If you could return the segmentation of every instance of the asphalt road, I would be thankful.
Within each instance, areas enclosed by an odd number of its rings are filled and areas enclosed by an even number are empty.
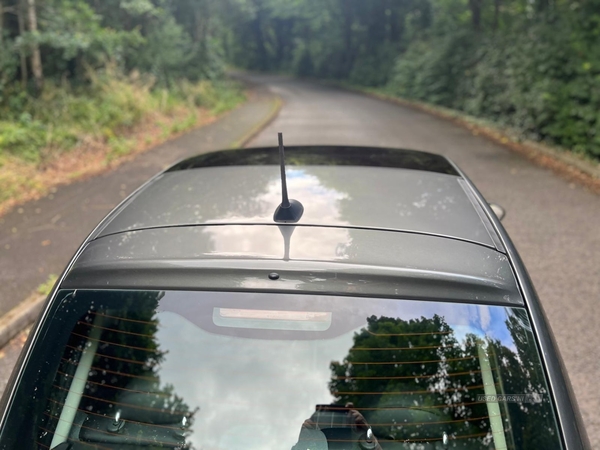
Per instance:
[[[278,118],[251,142],[250,146],[276,145],[276,132],[283,131],[286,144],[340,144],[400,147],[437,152],[447,155],[462,167],[488,199],[504,206],[508,212],[504,223],[526,263],[543,303],[571,378],[592,443],[592,448],[600,448],[600,392],[595,385],[600,376],[600,309],[597,305],[600,300],[600,197],[543,169],[502,147],[453,124],[418,111],[342,90],[278,76],[250,76],[250,78],[281,96],[286,102]],[[61,269],[75,247],[114,201],[141,182],[149,170],[138,169],[153,160],[152,152],[133,165],[123,169],[126,189],[108,174],[59,190],[53,200],[27,205],[21,215],[31,217],[44,213],[44,219],[40,225],[69,237],[47,249],[39,245],[44,238],[36,227],[23,228],[24,221],[0,223],[0,313],[6,311],[4,304],[10,296],[22,297],[46,278],[37,272],[42,269],[45,274]],[[197,152],[216,145],[200,145],[202,138],[187,138],[160,146],[162,155],[175,151],[180,154]],[[10,245],[27,242],[25,255],[1,252],[6,242]],[[0,359],[0,365],[17,352],[19,344],[17,340],[6,351],[7,357]],[[235,116],[227,125],[232,133],[244,124],[235,123]],[[112,192],[109,202],[101,199],[103,190]],[[72,188],[83,192],[74,201]],[[247,122],[252,114],[239,116]],[[73,250],[61,249],[67,242]],[[93,217],[81,221],[89,212]],[[6,282],[14,287],[5,290]],[[37,281],[29,283],[29,275]],[[152,172],[160,166],[154,163]],[[28,272],[20,273],[29,266]]]

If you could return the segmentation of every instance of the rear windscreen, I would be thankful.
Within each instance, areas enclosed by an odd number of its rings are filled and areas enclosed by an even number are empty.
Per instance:
[[[301,450],[354,449],[556,449],[562,447],[544,374],[526,312],[519,308],[452,303],[285,294],[148,291],[77,291],[62,291],[38,335],[0,435],[0,447],[30,449],[109,449],[154,448],[230,450],[288,449]]]

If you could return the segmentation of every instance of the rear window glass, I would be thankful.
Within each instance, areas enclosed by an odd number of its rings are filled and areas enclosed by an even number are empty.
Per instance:
[[[72,449],[181,448],[223,450],[303,449],[507,449],[562,448],[549,393],[526,312],[521,308],[415,301],[303,295],[207,292],[107,291],[62,291],[38,337],[0,435],[1,448]]]

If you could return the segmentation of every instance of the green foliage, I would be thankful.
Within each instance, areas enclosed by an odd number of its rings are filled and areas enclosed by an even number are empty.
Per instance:
[[[125,45],[121,56],[124,67],[128,70],[136,69],[146,73],[151,73],[157,79],[157,84],[171,86],[178,80],[182,78],[193,80],[222,78],[224,73],[224,62],[220,36],[217,29],[211,26],[217,19],[217,12],[213,11],[215,0],[183,0],[176,2],[140,0],[109,0],[95,6],[106,26],[114,27],[122,33],[138,33],[143,41]]]
[[[16,53],[14,49],[14,44],[9,42],[0,42],[0,103],[6,101],[11,94],[11,86],[15,78],[17,71],[18,61]]]
[[[175,85],[168,93],[174,101],[179,103],[183,102],[191,108],[203,107],[209,110],[214,114],[219,114],[234,107],[245,99],[241,85],[235,82],[227,81],[220,81],[214,82],[206,80],[198,82],[191,82],[186,80],[182,80]]]
[[[4,121],[0,122],[0,157],[4,151],[10,153],[30,162],[38,162],[41,155],[41,151],[45,146],[48,133],[47,127],[37,120],[33,120],[29,114],[24,113],[19,121]]]
[[[7,109],[1,110],[10,120],[0,122],[0,154],[7,153],[30,162],[40,163],[45,150],[57,149],[66,150],[72,147],[86,134],[96,135],[102,130],[134,125],[142,118],[144,113],[151,110],[153,106],[148,98],[149,87],[139,83],[132,83],[125,79],[107,75],[93,79],[90,87],[74,89],[67,85],[48,84],[40,97],[25,97],[20,109],[21,112],[17,118],[15,112]]]
[[[168,17],[147,33],[146,39],[146,45],[139,49],[133,50],[129,56],[129,60],[133,67],[139,68],[144,71],[152,74],[159,80],[169,85],[182,75],[181,68],[186,66],[191,60],[192,56],[191,49],[192,45],[190,37],[186,34],[181,26],[177,24],[173,17]]]
[[[38,30],[34,32],[20,30],[16,13],[27,23],[28,13],[17,0],[0,0],[5,13],[0,19],[0,133],[0,161],[14,160],[39,165],[48,157],[70,149],[85,141],[103,141],[111,148],[110,159],[130,152],[133,143],[123,138],[121,130],[132,127],[153,112],[185,114],[181,109],[190,109],[187,118],[166,129],[165,136],[187,130],[197,123],[197,107],[203,107],[216,114],[231,108],[243,99],[240,87],[223,81],[224,75],[223,27],[219,17],[223,12],[217,0],[183,0],[176,2],[161,0],[38,0],[34,11],[37,16]],[[33,68],[29,60],[34,49],[40,49],[44,80],[43,89],[38,89],[29,78]],[[25,73],[21,67],[20,58],[25,61]]]
[[[223,78],[224,62],[221,30],[217,0],[183,0],[179,2],[152,0],[38,0],[36,10],[38,30],[33,32],[18,29],[17,20],[7,20],[20,10],[18,0],[2,0],[2,5],[9,11],[2,16],[3,41],[0,47],[0,104],[6,101],[6,86],[16,85],[19,81],[18,55],[30,57],[34,48],[39,48],[42,58],[44,76],[57,82],[66,78],[76,84],[87,83],[89,69],[102,70],[107,64],[114,65],[126,72],[136,70],[154,75],[157,85],[171,86],[183,77],[192,80]],[[20,13],[26,23],[28,16],[24,10]]]
[[[419,0],[411,0],[408,5],[400,1],[378,0],[300,0],[293,2],[281,0],[228,0],[234,12],[227,16],[235,33],[229,33],[228,54],[236,65],[253,69],[266,70],[289,71],[301,76],[313,76],[342,79],[367,85],[380,85],[386,82],[395,56],[401,43],[400,20],[403,11]]]
[[[131,151],[132,147],[132,141],[123,137],[119,136],[112,136],[108,138],[107,143],[110,148],[110,151],[107,158],[107,161],[110,162],[121,157],[127,155]]]
[[[223,82],[215,83],[207,80],[195,83],[184,80],[176,83],[172,89],[153,90],[153,78],[135,76],[131,77],[119,76],[117,72],[111,70],[94,74],[88,86],[74,88],[67,84],[48,84],[40,97],[25,96],[18,116],[7,108],[0,111],[8,120],[0,121],[0,156],[14,156],[31,163],[41,163],[46,155],[72,148],[87,136],[100,140],[105,140],[111,149],[110,159],[129,153],[133,143],[119,136],[120,130],[134,126],[150,113],[154,111],[170,112],[179,107],[189,108],[191,112],[187,119],[168,130],[167,135],[189,129],[196,124],[196,107],[203,107],[216,114],[233,107],[243,99],[240,87],[236,84]]]
[[[54,274],[51,274],[46,281],[37,288],[37,293],[44,296],[48,296],[52,290],[58,278],[58,276]]]
[[[472,115],[489,119],[520,132],[527,138],[547,141],[593,157],[600,157],[600,42],[597,36],[587,43],[581,33],[581,24],[559,15],[537,23],[523,23],[517,32],[501,35],[482,36],[472,31],[462,32],[416,41],[398,58],[391,80],[385,88],[391,94],[432,103],[464,111]]]
[[[475,62],[477,47],[472,32],[460,32],[450,37],[441,37],[433,43],[418,41],[406,51],[404,55],[400,57],[394,69],[392,78],[386,87],[391,93],[421,100],[425,100],[448,107],[455,107],[455,97],[464,95],[466,74],[470,71]]]

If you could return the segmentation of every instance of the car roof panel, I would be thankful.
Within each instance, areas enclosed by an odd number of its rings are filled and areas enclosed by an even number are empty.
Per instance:
[[[385,167],[307,165],[287,167],[287,178],[290,197],[303,202],[305,213],[298,224],[306,225],[367,228],[428,233],[474,242],[494,248],[494,242],[480,214],[466,192],[458,176],[421,170],[389,168]],[[135,196],[97,232],[94,238],[131,230],[189,225],[222,224],[273,224],[273,214],[281,199],[280,167],[274,165],[208,167],[200,169],[171,171],[163,174]]]

